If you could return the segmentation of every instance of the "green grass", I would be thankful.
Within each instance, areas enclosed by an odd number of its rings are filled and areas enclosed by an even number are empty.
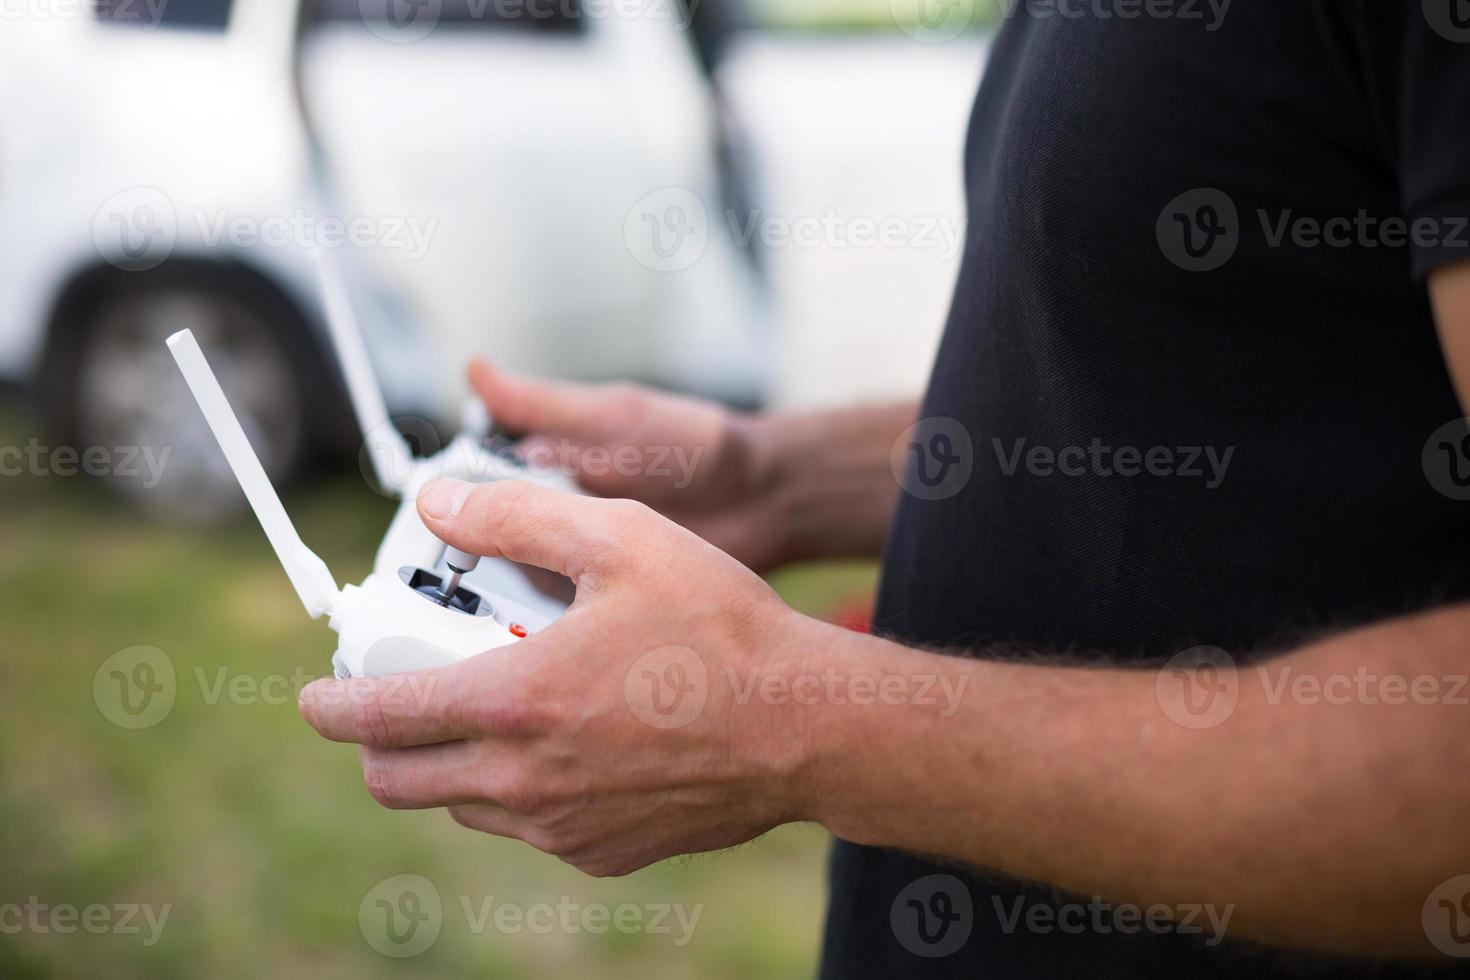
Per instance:
[[[465,832],[441,812],[388,812],[377,807],[363,788],[356,753],[318,738],[296,716],[295,689],[328,669],[332,634],[304,616],[264,540],[249,518],[211,533],[144,523],[90,480],[0,476],[0,829],[0,905],[36,898],[50,906],[137,903],[172,907],[159,943],[145,948],[142,935],[0,932],[0,977],[258,977],[365,978],[394,975],[461,977],[805,977],[814,971],[824,897],[825,834],[814,827],[787,827],[727,854],[664,863],[622,879],[594,880],[519,843]],[[478,906],[493,895],[495,902],[676,903],[704,906],[691,942],[677,949],[668,935],[471,932],[459,896]],[[295,494],[287,505],[341,579],[360,580],[393,508],[352,476],[337,476]],[[407,872],[432,880],[444,900],[443,932],[431,949],[412,960],[394,961],[370,949],[358,926],[358,906],[377,882]],[[93,677],[109,655],[140,644],[164,651],[176,670],[176,700],[167,718],[152,727],[130,731],[110,723],[93,700]],[[817,613],[872,591],[873,569],[860,565],[782,573],[774,583],[797,607]],[[208,698],[223,669],[225,678],[278,679],[283,699]],[[0,416],[0,445],[23,445],[31,424],[10,410]]]
[[[912,27],[922,23],[922,18],[930,18],[933,24],[942,23],[948,16],[977,29],[993,25],[1004,14],[1013,9],[1017,0],[804,0],[800,3],[791,3],[786,0],[757,0],[751,5],[754,22],[771,27],[804,30],[870,32],[891,32],[900,27]]]

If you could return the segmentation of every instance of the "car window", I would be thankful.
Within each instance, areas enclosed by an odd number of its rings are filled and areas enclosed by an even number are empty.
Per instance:
[[[436,25],[458,28],[522,29],[559,32],[574,31],[581,29],[581,0],[315,0],[312,20],[317,23],[404,23],[419,18],[433,18]]]
[[[163,27],[222,30],[228,26],[232,0],[92,0],[95,19],[114,25],[150,28]]]

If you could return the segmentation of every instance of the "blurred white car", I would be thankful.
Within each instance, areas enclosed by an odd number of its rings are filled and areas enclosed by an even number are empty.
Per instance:
[[[583,8],[577,3],[495,5],[473,0],[98,0],[8,5],[0,21],[0,170],[0,380],[36,382],[55,439],[80,447],[169,447],[168,475],[158,489],[120,481],[142,504],[180,516],[234,506],[238,494],[161,345],[166,334],[190,326],[215,356],[224,384],[274,477],[285,480],[327,444],[357,445],[318,316],[310,249],[341,247],[370,348],[394,412],[446,420],[465,393],[459,372],[470,354],[487,353],[513,368],[572,377],[632,377],[747,402],[759,396],[764,370],[751,265],[721,238],[691,274],[670,277],[637,261],[625,240],[625,220],[641,194],[660,187],[690,188],[715,200],[720,194],[712,98],[673,0]]]
[[[805,408],[917,396],[928,378],[961,261],[966,228],[963,181],[963,148],[970,113],[989,48],[989,35],[976,31],[934,42],[896,30],[852,35],[766,28],[741,31],[730,38],[714,77],[756,179],[756,209],[743,222],[744,233],[776,243],[761,252],[775,332],[768,400],[778,407]],[[782,12],[811,19],[813,12],[792,4]]]

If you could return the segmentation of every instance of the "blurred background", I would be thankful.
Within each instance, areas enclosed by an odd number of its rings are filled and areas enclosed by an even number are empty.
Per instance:
[[[553,976],[727,977],[811,975],[817,959],[827,838],[818,828],[787,827],[732,853],[656,866],[624,879],[594,881],[522,845],[466,833],[441,813],[387,813],[368,798],[354,753],[316,739],[295,716],[295,691],[329,670],[330,632],[305,618],[161,342],[176,329],[193,328],[308,542],[349,582],[365,576],[395,506],[363,477],[358,432],[323,325],[312,255],[330,249],[346,278],[391,409],[422,444],[454,433],[464,399],[463,364],[477,353],[515,370],[580,380],[631,379],[752,409],[840,404],[916,394],[925,380],[965,236],[960,165],[965,126],[1000,0],[91,0],[8,0],[0,9],[0,247],[0,621],[7,627],[0,671],[0,977]],[[772,582],[798,609],[862,626],[876,576],[870,565],[789,568]],[[429,884],[441,903],[434,942],[403,959],[365,923],[385,883],[407,874]],[[496,923],[500,908],[574,907],[550,930]],[[119,671],[167,693],[141,711],[109,688]],[[599,931],[581,911],[627,907],[643,918]]]

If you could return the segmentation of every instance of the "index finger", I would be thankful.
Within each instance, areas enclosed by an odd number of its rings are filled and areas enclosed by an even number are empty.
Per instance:
[[[318,680],[304,687],[299,698],[298,709],[305,720],[328,740],[382,748],[409,747],[455,741],[473,734],[464,707],[472,693],[465,662],[438,669],[390,676]]]
[[[603,391],[592,386],[538,380],[513,375],[493,367],[484,359],[476,359],[469,368],[469,380],[481,397],[493,419],[517,434],[546,434],[577,439],[588,435],[606,412],[606,397]]]

